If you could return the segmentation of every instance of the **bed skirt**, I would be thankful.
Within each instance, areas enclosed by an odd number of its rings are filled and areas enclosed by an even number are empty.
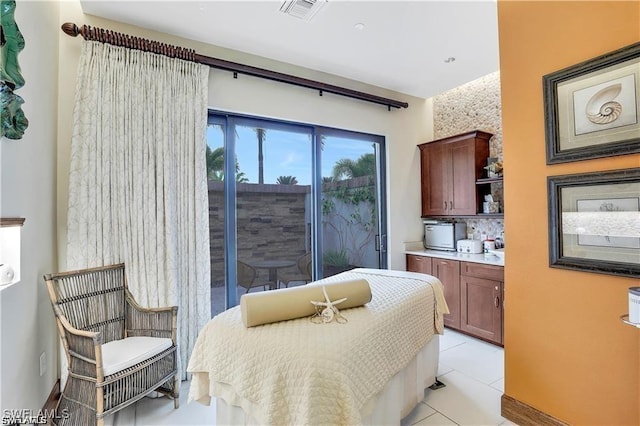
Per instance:
[[[424,398],[424,390],[435,382],[439,358],[439,335],[434,335],[432,339],[423,347],[404,369],[397,373],[385,386],[382,392],[371,399],[361,410],[364,425],[400,425],[401,419],[408,415]],[[217,425],[258,425],[258,421],[239,407],[230,405],[221,398],[217,398],[215,402]]]

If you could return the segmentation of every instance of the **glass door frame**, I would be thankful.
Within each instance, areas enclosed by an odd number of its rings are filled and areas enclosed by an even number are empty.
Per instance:
[[[388,264],[387,247],[387,207],[386,184],[386,150],[385,137],[383,136],[348,130],[334,128],[323,126],[315,126],[317,139],[316,147],[319,151],[316,155],[320,155],[322,147],[321,141],[323,136],[344,138],[354,140],[372,143],[375,148],[376,168],[377,173],[376,178],[376,208],[377,232],[376,245],[378,253],[378,260],[380,269],[386,269]],[[319,229],[315,230],[322,235],[322,214],[321,183],[322,179],[321,172],[321,164],[322,156],[317,164],[318,172],[314,187],[320,193],[313,200],[317,202],[316,209],[316,214],[319,219],[317,224]],[[318,262],[314,264],[314,277],[322,277],[322,263]],[[322,249],[322,239],[320,238],[318,250],[318,254],[321,259]]]
[[[387,227],[386,166],[386,148],[384,136],[309,124],[265,118],[216,110],[208,110],[208,124],[217,124],[223,126],[224,138],[224,209],[225,289],[226,309],[238,305],[236,264],[237,258],[237,198],[235,172],[236,142],[235,125],[262,127],[311,134],[311,178],[311,218],[312,224],[311,247],[313,255],[312,264],[312,278],[317,279],[322,278],[322,238],[317,237],[322,235],[322,174],[321,170],[322,152],[322,136],[332,136],[374,143],[377,170],[376,183],[376,205],[379,241],[379,264],[381,269],[387,269],[386,231]]]

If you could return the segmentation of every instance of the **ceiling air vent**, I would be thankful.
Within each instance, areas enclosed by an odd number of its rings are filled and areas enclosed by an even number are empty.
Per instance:
[[[286,0],[280,8],[280,11],[300,19],[309,20],[327,3],[327,0]]]

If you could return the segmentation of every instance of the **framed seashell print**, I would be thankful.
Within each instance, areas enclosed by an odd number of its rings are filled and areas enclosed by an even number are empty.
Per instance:
[[[547,165],[593,158],[621,155],[640,152],[640,42],[543,76]]]

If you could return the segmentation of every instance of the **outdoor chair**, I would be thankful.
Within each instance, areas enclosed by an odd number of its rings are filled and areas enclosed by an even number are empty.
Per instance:
[[[301,256],[297,259],[297,271],[291,272],[290,273],[285,271],[279,274],[278,279],[284,286],[288,288],[288,285],[293,282],[304,282],[305,284],[312,281],[311,262],[312,262],[311,251]]]
[[[252,288],[257,287],[262,287],[266,290],[267,286],[271,287],[272,283],[270,282],[263,282],[257,281],[258,274],[256,269],[250,265],[246,263],[241,261],[237,261],[237,277],[238,285],[246,289],[245,293],[248,293]]]
[[[145,309],[138,305],[127,288],[124,263],[82,270],[45,275],[45,279],[68,364],[68,377],[56,408],[58,418],[53,420],[55,425],[103,425],[105,417],[132,404],[154,391],[165,394],[174,400],[174,407],[178,409],[180,384],[177,368],[176,326],[177,322],[177,307]]]

